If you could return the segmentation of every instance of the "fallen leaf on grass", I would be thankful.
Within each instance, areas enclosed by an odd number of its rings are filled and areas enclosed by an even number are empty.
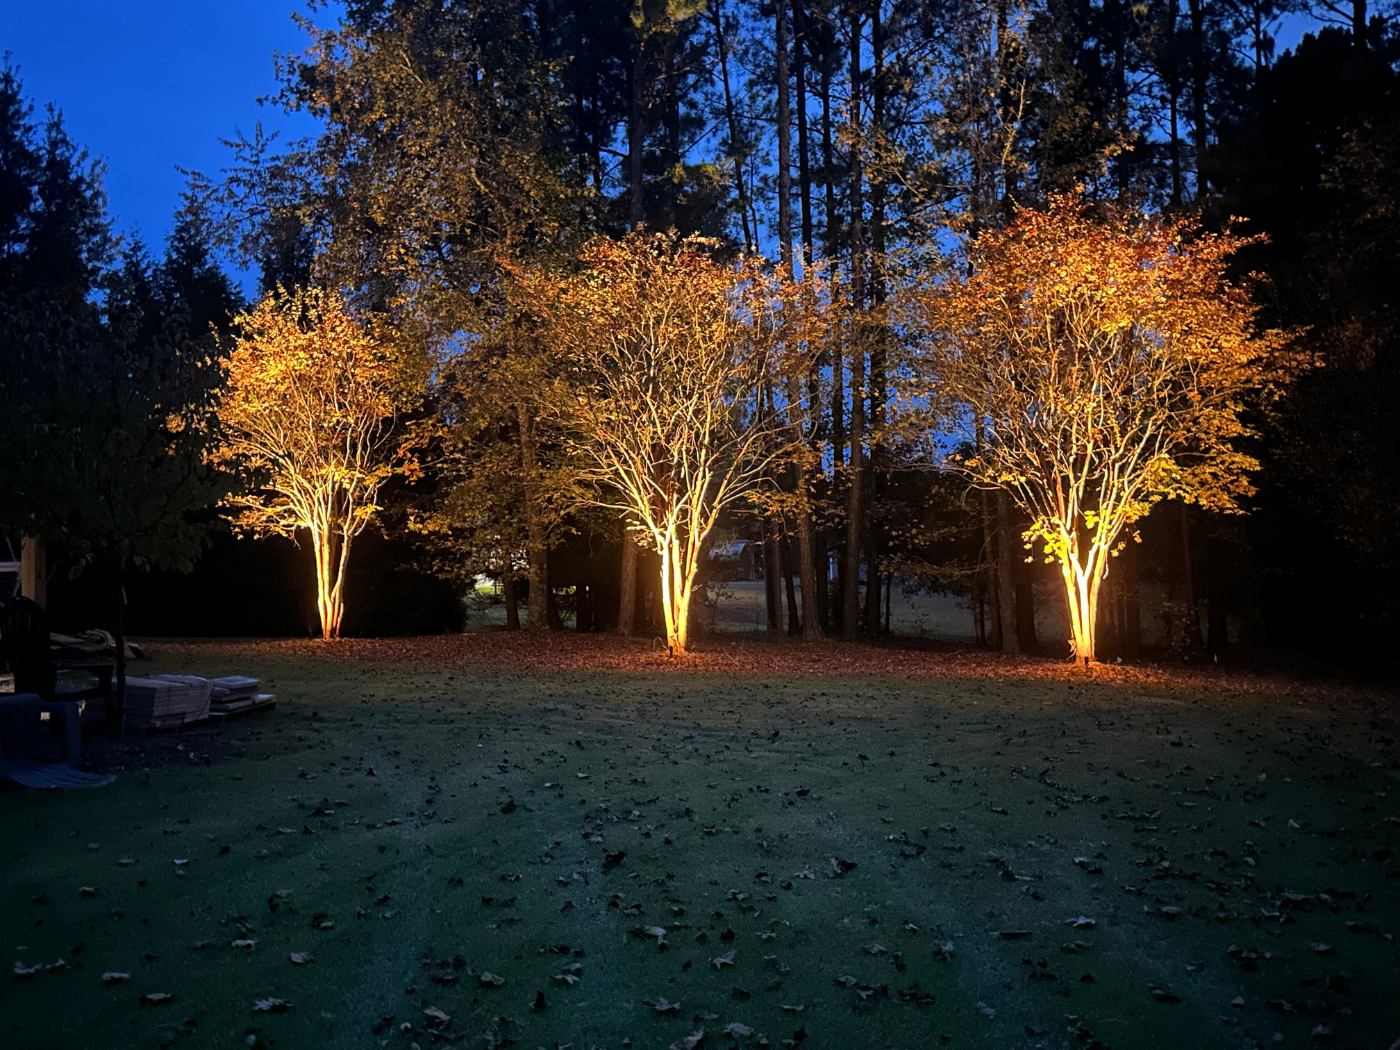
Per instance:
[[[655,938],[657,946],[660,948],[666,947],[666,938],[667,932],[665,928],[660,926],[635,927],[632,932],[635,937],[642,938]]]

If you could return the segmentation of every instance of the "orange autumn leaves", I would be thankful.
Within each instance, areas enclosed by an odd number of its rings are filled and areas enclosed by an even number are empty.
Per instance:
[[[878,320],[907,345],[905,419],[921,430],[949,429],[960,446],[944,463],[976,486],[1003,489],[1031,523],[1026,534],[1062,571],[1076,659],[1092,662],[1098,597],[1112,557],[1156,502],[1176,498],[1228,513],[1251,493],[1248,408],[1288,377],[1285,334],[1261,331],[1247,287],[1228,278],[1231,256],[1247,242],[1231,233],[1207,234],[1188,221],[1088,205],[1078,197],[1056,197],[1042,210],[1019,209],[1007,226],[978,235],[953,265],[904,290],[904,306]],[[513,323],[549,352],[549,367],[499,381],[530,383],[530,398],[567,454],[574,500],[616,513],[636,537],[660,553],[663,611],[671,650],[684,652],[693,589],[706,542],[724,513],[750,503],[813,450],[801,437],[802,389],[820,380],[824,349],[852,329],[835,285],[818,269],[799,280],[759,259],[724,260],[713,242],[670,234],[635,233],[621,238],[598,238],[567,268],[544,272],[508,266],[504,284]],[[351,541],[376,512],[379,487],[404,464],[396,426],[427,392],[429,352],[350,312],[338,295],[314,291],[273,294],[244,316],[221,418],[230,438],[222,454],[256,479],[238,503],[239,524],[259,532],[311,532],[323,626],[333,637],[343,609],[338,589]]]
[[[234,526],[258,535],[310,536],[317,577],[317,603],[323,638],[338,637],[344,610],[343,585],[352,543],[377,513],[379,492],[387,479],[407,465],[399,444],[398,422],[404,413],[421,403],[427,378],[426,358],[354,314],[337,292],[309,288],[271,293],[238,319],[237,339],[228,356],[226,380],[219,415],[225,437],[216,459],[245,476],[247,489],[230,500]]]
[[[1190,221],[1109,209],[1099,214],[1077,197],[1060,196],[1043,211],[1020,209],[1006,228],[987,230],[969,244],[964,271],[948,275],[913,296],[914,318],[925,334],[913,363],[914,394],[940,407],[967,444],[948,464],[979,487],[1004,489],[1030,521],[1027,539],[1039,541],[1064,578],[1076,659],[1092,662],[1099,591],[1112,556],[1138,520],[1158,502],[1172,497],[1228,513],[1253,491],[1248,476],[1257,464],[1240,443],[1251,436],[1245,404],[1287,378],[1284,333],[1259,331],[1249,291],[1229,279],[1229,258],[1248,242],[1232,233],[1205,234]]]
[[[800,282],[752,257],[730,264],[717,258],[713,242],[667,234],[635,233],[621,239],[598,239],[583,253],[576,271],[563,275],[521,275],[522,291],[540,322],[546,342],[558,352],[565,365],[543,401],[578,467],[587,503],[620,513],[636,538],[660,554],[661,596],[669,649],[680,654],[686,651],[691,603],[704,547],[722,514],[770,482],[775,468],[799,446],[798,436],[775,402],[774,390],[791,371],[805,374],[826,328],[828,302],[817,273]]]

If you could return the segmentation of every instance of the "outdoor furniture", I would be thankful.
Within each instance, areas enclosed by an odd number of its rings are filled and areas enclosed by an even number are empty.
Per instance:
[[[106,786],[116,779],[111,775],[91,774],[74,769],[69,763],[77,760],[81,751],[80,731],[77,706],[60,702],[47,702],[36,694],[17,694],[0,697],[0,778],[31,788],[73,788]],[[60,754],[66,761],[42,761],[52,750],[52,734],[45,730],[57,725],[61,737]]]
[[[86,654],[71,656],[61,653],[53,657],[56,685],[52,695],[54,700],[72,703],[101,698],[108,727],[117,726],[116,698],[114,686],[115,660],[111,658]],[[87,672],[93,677],[93,684],[85,686],[71,686],[59,681],[64,674],[72,672]]]
[[[72,705],[75,719],[87,699],[102,699],[108,727],[117,726],[113,680],[115,669],[115,658],[87,650],[60,648],[56,653],[52,645],[47,615],[41,605],[27,598],[17,597],[0,601],[0,663],[8,664],[14,677],[14,692],[33,693],[53,703],[63,702]],[[87,672],[93,677],[93,684],[75,687],[59,680],[70,672]]]

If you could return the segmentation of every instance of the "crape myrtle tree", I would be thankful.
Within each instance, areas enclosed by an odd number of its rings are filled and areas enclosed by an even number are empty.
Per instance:
[[[564,360],[561,374],[547,395],[547,407],[586,487],[585,502],[622,513],[632,534],[660,555],[660,592],[668,647],[679,656],[687,651],[689,609],[705,543],[722,513],[766,485],[793,440],[793,430],[765,398],[780,352],[807,345],[784,329],[772,306],[775,285],[791,282],[766,274],[759,260],[725,264],[712,254],[712,241],[636,231],[621,239],[598,239],[584,251],[578,271],[562,277],[533,276],[522,281],[523,290],[534,299],[547,338]]]
[[[381,488],[392,475],[414,470],[400,421],[422,403],[429,361],[423,351],[382,324],[355,314],[337,291],[312,287],[271,292],[236,321],[237,338],[227,359],[227,381],[218,415],[226,436],[215,457],[245,474],[248,488],[231,499],[235,526],[255,535],[309,536],[316,569],[317,603],[323,639],[338,638],[343,619],[345,575],[352,544],[376,516]]]
[[[1247,399],[1287,378],[1284,333],[1255,331],[1255,309],[1245,288],[1226,279],[1229,259],[1246,241],[1234,234],[1203,234],[1189,222],[1115,209],[1094,211],[1078,196],[1054,196],[1044,210],[1019,209],[1006,228],[985,230],[968,244],[964,266],[914,295],[915,314],[926,334],[915,368],[917,397],[949,406],[961,430],[981,429],[983,439],[972,451],[948,457],[948,466],[975,486],[1004,491],[1031,522],[1024,538],[1042,543],[1047,560],[1058,564],[1064,582],[1074,659],[1086,666],[1095,660],[1095,629],[1100,591],[1111,559],[1133,535],[1134,525],[1158,502],[1172,497],[1223,513],[1239,512],[1257,462],[1241,444],[1254,433],[1246,417]]]

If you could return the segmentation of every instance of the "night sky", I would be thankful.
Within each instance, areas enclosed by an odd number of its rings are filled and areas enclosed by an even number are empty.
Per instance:
[[[0,0],[0,48],[18,68],[27,97],[39,108],[51,103],[60,108],[71,138],[108,166],[105,183],[115,230],[140,237],[159,256],[185,183],[180,167],[216,174],[231,158],[222,141],[240,130],[250,135],[258,123],[287,137],[307,133],[312,122],[257,100],[275,89],[274,54],[304,49],[307,37],[291,18],[294,11],[305,12],[305,0],[18,0]],[[312,13],[316,24],[331,25],[337,21],[341,5],[331,3]],[[1298,26],[1287,18],[1278,37],[1280,50],[1297,42]]]
[[[139,236],[158,256],[185,183],[180,166],[216,173],[231,157],[221,140],[241,130],[251,134],[258,122],[288,134],[303,134],[311,124],[306,118],[291,118],[274,105],[260,105],[257,99],[275,89],[274,53],[302,50],[307,39],[290,14],[305,7],[299,0],[239,0],[235,3],[203,0],[0,0],[0,48],[17,68],[26,94],[37,110],[51,102],[60,109],[71,138],[108,166],[105,184],[116,231]],[[335,22],[335,8],[314,13],[318,25]]]

